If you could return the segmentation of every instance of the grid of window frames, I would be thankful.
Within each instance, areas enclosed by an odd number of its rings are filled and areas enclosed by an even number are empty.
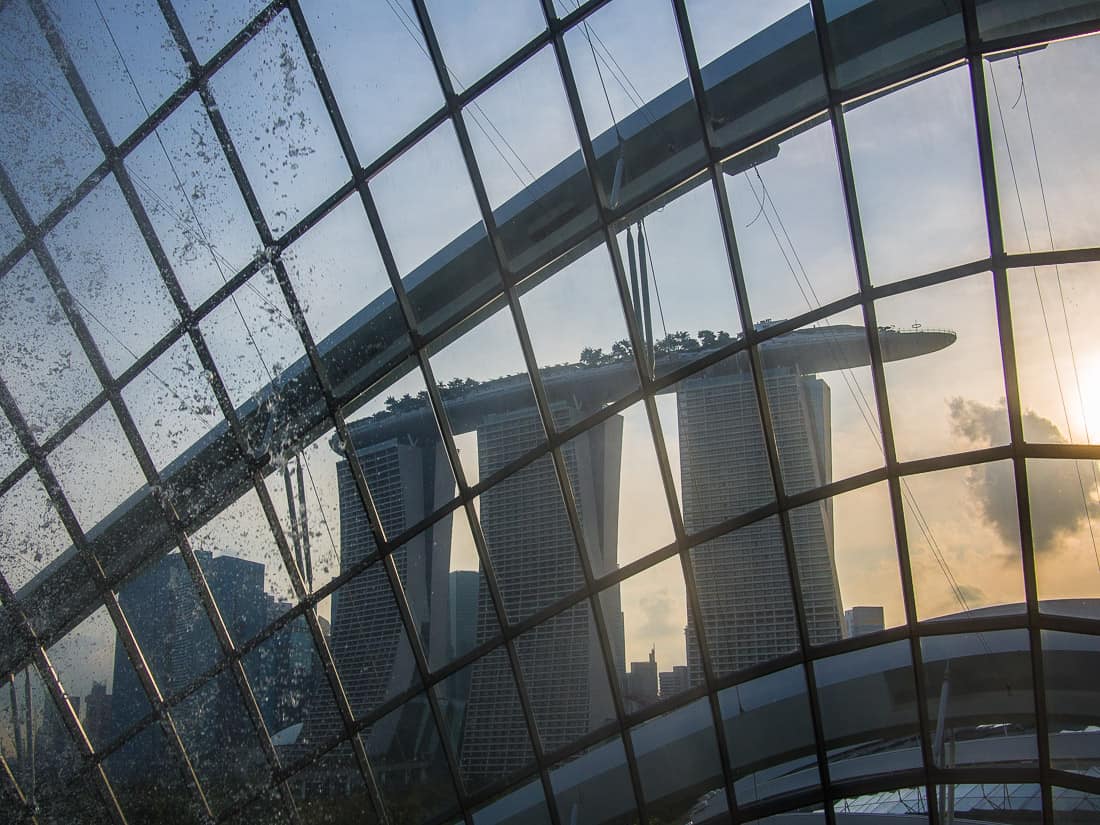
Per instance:
[[[1011,822],[1094,822],[1100,807],[1094,680],[1100,649],[1096,380],[1097,157],[1100,6],[1086,2],[783,2],[735,5],[697,0],[492,2],[257,0],[226,5],[178,0],[12,0],[0,4],[0,147],[0,673],[0,799],[11,821],[66,822],[749,822],[798,810],[830,823],[854,813],[910,813],[930,823],[999,811]]]

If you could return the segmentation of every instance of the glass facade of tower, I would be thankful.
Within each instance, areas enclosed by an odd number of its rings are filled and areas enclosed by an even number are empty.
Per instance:
[[[0,821],[18,823],[384,823],[606,825],[677,823],[1100,823],[1100,335],[1100,154],[1100,4],[1089,0],[377,0],[0,0]]]

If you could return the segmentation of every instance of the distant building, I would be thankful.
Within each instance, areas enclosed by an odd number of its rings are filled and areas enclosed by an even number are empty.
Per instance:
[[[661,699],[678,694],[688,689],[689,684],[688,677],[688,669],[686,665],[675,665],[671,671],[659,672],[659,695]]]
[[[850,638],[880,631],[885,628],[883,606],[856,606],[844,611],[846,637]]]
[[[655,657],[655,649],[651,649],[648,661],[639,661],[631,662],[630,669],[625,681],[624,701],[628,712],[638,710],[656,702],[658,698],[658,668]]]
[[[733,672],[796,650],[800,642],[790,589],[790,573],[781,537],[772,520],[763,520],[704,543],[693,550],[697,590],[713,667],[717,674]],[[685,526],[693,532],[774,500],[774,488],[760,427],[755,387],[747,372],[713,376],[706,371],[685,381],[677,393],[681,471]],[[830,390],[825,382],[787,367],[768,370],[765,380],[784,482],[797,489],[809,489],[831,482]],[[792,510],[790,519],[810,638],[815,644],[841,638],[841,603],[833,555],[833,534],[831,501]],[[688,613],[688,661],[689,685],[702,684],[703,674],[692,613]]]
[[[93,743],[101,743],[106,741],[111,731],[112,696],[107,691],[105,683],[93,682],[91,691],[85,698],[85,706],[84,727],[89,737]]]

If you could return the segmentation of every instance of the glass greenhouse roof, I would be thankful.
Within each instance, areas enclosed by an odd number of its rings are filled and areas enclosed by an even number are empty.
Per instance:
[[[1100,3],[1084,0],[465,0],[0,0],[0,677],[0,821],[18,823],[425,823],[595,825],[718,823],[1100,823],[1100,336],[1100,198]]]

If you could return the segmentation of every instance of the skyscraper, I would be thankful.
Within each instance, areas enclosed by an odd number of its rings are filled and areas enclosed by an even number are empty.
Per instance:
[[[736,671],[797,649],[799,639],[782,536],[774,520],[765,519],[700,545],[693,552],[697,589],[713,667],[718,674]],[[704,372],[686,381],[677,392],[684,519],[690,533],[770,502],[775,497],[752,379],[747,372],[718,375]],[[766,371],[765,382],[783,478],[789,488],[809,489],[831,481],[831,432],[828,384],[784,366]],[[840,638],[841,606],[834,561],[831,505],[827,502],[791,511],[790,520],[811,641],[817,643]],[[687,624],[689,684],[695,686],[704,680],[690,611]]]
[[[482,496],[480,517],[486,542],[500,584],[506,613],[510,619],[524,618],[576,591],[584,582],[578,551],[560,493],[554,466],[548,456],[513,474]],[[526,687],[531,699],[544,749],[551,750],[576,739],[596,724],[613,716],[611,695],[590,607],[583,601],[519,638]],[[600,576],[616,567],[619,474],[622,444],[622,418],[617,415],[563,446],[562,451],[594,573]],[[467,774],[497,777],[519,766],[529,752],[521,715],[501,711],[518,701],[505,657],[499,657],[474,670],[461,759]],[[537,411],[527,409],[491,415],[477,428],[480,474],[489,475],[539,443],[545,435]],[[494,631],[493,605],[483,586],[478,599],[478,642]],[[585,411],[564,403],[553,404],[556,424],[564,427],[582,418]],[[616,587],[604,605],[605,615],[621,616]],[[621,639],[611,644],[622,649]]]

